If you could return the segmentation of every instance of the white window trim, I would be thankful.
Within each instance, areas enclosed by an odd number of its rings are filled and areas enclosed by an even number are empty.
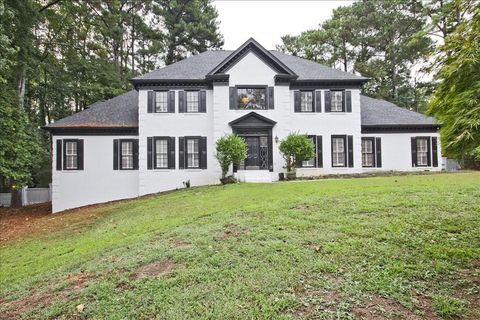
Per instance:
[[[65,170],[78,170],[78,141],[65,141],[65,163]],[[68,149],[69,144],[71,144],[75,145],[74,152],[69,154]],[[69,164],[69,159],[75,159],[75,166],[72,165],[71,167]],[[69,151],[73,151],[73,148],[72,150]]]
[[[154,91],[155,95],[155,100],[154,113],[159,114],[164,114],[169,113],[169,107],[168,103],[169,97],[169,91]],[[158,111],[157,106],[158,108],[158,95],[160,94],[164,94],[165,96],[165,110],[163,111]]]
[[[162,170],[169,169],[169,139],[166,137],[156,137],[154,140],[154,150],[155,154],[154,155],[155,159],[154,164],[154,170]],[[157,154],[158,156],[157,149],[157,141],[165,141],[166,143],[166,166],[159,167],[157,161]]]
[[[200,146],[200,138],[186,138],[185,143],[185,169],[200,169],[200,157],[201,153]],[[197,148],[197,152],[189,152],[189,141],[196,141]],[[197,160],[198,164],[195,166],[189,166],[189,155],[192,154],[192,162],[195,163],[195,159],[193,159],[193,155],[196,154],[197,156]]]
[[[335,168],[342,168],[347,167],[347,145],[346,147],[347,141],[347,137],[345,136],[334,136],[332,137],[331,138],[331,145],[332,143],[331,149],[332,155],[331,153],[332,163],[332,167]],[[342,152],[336,151],[334,149],[335,143],[334,145],[334,140],[335,140],[338,139],[343,142],[343,150]],[[335,159],[335,156],[339,154],[343,154],[343,163],[338,163],[339,158]]]
[[[344,95],[344,91],[342,90],[331,90],[330,105],[330,111],[333,113],[340,113],[345,112],[345,106]],[[340,110],[334,109],[334,101],[336,101],[335,97],[339,92],[341,99]]]

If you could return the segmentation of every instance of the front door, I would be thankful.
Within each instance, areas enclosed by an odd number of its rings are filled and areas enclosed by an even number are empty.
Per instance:
[[[248,147],[247,157],[245,160],[245,169],[248,170],[256,170],[260,169],[259,148],[259,137],[245,137],[246,142]]]

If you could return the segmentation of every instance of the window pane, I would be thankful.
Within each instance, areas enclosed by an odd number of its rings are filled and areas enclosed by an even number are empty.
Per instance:
[[[373,167],[374,163],[373,164],[374,159],[373,150],[373,140],[369,139],[363,139],[362,142],[362,166],[369,167]]]
[[[66,154],[69,155],[76,155],[77,153],[77,142],[66,142]]]
[[[301,111],[304,112],[312,112],[313,110],[313,92],[301,92]]]
[[[424,166],[428,165],[428,140],[426,139],[417,139],[417,165]]]
[[[345,152],[344,143],[344,139],[342,138],[333,138],[332,140],[333,154],[333,165],[336,166],[344,166],[345,162],[345,155],[344,150]]]
[[[199,166],[199,140],[197,139],[187,139],[187,167],[190,168],[198,168]]]
[[[187,110],[185,111],[190,112],[198,112],[198,98],[199,94],[198,91],[187,91],[186,94]]]
[[[155,149],[156,151],[156,167],[159,168],[168,168],[168,141],[165,139],[157,139],[155,143],[156,143]]]
[[[237,105],[239,109],[266,109],[266,88],[238,88],[238,94]]]
[[[78,164],[77,155],[77,142],[66,142],[65,148],[66,150],[66,168],[69,169],[77,169]]]
[[[302,161],[302,167],[314,167],[315,165],[315,157],[312,157],[314,158],[308,160]],[[314,138],[311,138],[311,139],[315,145],[315,143]]]
[[[133,142],[129,141],[122,141],[121,144],[121,168],[124,169],[133,169]]]
[[[343,110],[343,92],[341,91],[332,91],[331,94],[331,111],[338,112],[344,111]]]
[[[155,112],[168,112],[168,92],[156,92],[156,101]]]

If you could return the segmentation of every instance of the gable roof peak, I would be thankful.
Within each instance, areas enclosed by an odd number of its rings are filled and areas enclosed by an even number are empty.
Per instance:
[[[293,71],[285,64],[280,60],[276,57],[270,51],[266,49],[251,36],[247,41],[242,44],[239,48],[234,51],[229,55],[213,69],[207,75],[222,74],[229,69],[240,60],[249,53],[252,52],[256,55],[278,73],[278,74],[287,75],[294,79],[298,78],[298,75]]]

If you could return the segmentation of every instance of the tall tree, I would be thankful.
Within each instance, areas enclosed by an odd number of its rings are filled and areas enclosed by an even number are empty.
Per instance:
[[[440,82],[431,102],[429,112],[437,118],[443,125],[441,129],[443,153],[458,160],[474,156],[480,162],[480,7],[475,10],[470,11],[469,18],[460,23],[454,31],[445,38],[445,43],[441,48],[442,54],[439,63],[441,67],[437,77]]]
[[[9,149],[12,137],[18,141],[18,151],[29,164],[19,162],[9,171],[0,172],[4,178],[10,179],[13,185],[27,184],[26,167],[32,169],[39,158],[26,155],[38,154],[35,144],[42,135],[43,150],[49,148],[48,136],[39,127],[84,109],[96,101],[110,98],[132,88],[129,79],[139,74],[178,60],[190,54],[221,46],[223,41],[218,29],[217,13],[210,0],[184,0],[168,1],[146,0],[83,0],[73,1],[51,0],[0,0],[0,75],[3,133],[0,137],[0,147],[5,147],[4,153],[0,152],[0,164],[15,164],[15,153]],[[46,171],[50,167],[47,161],[40,161],[45,163]],[[28,141],[20,141],[29,136],[33,138]]]
[[[168,65],[182,59],[189,54],[194,54],[205,51],[209,48],[220,48],[223,44],[223,38],[218,29],[218,13],[210,0],[153,0],[153,13],[160,26],[158,34],[165,50],[164,62]]]
[[[11,205],[14,207],[22,205],[19,195],[19,190],[31,181],[31,172],[38,164],[43,152],[37,132],[31,124],[25,111],[25,84],[27,80],[27,71],[34,48],[32,44],[33,35],[32,28],[36,21],[38,10],[31,1],[8,1],[0,5],[0,15],[1,19],[0,32],[0,41],[14,49],[2,49],[0,65],[0,69],[3,73],[0,77],[0,120],[0,174],[10,185],[12,189],[12,196]]]
[[[425,32],[426,18],[422,13],[421,1],[402,0],[382,1],[365,0],[356,2],[349,6],[337,8],[334,12],[332,18],[326,21],[316,30],[312,30],[302,34],[297,39],[289,38],[283,38],[289,41],[279,48],[289,52],[292,44],[296,45],[295,51],[305,57],[320,62],[324,61],[331,66],[347,71],[357,72],[372,79],[364,88],[364,92],[370,96],[385,99],[406,107],[418,109],[415,104],[421,100],[407,100],[400,93],[411,92],[407,95],[413,97],[422,92],[419,88],[413,87],[411,70],[413,66],[425,60],[431,49],[432,42]]]

